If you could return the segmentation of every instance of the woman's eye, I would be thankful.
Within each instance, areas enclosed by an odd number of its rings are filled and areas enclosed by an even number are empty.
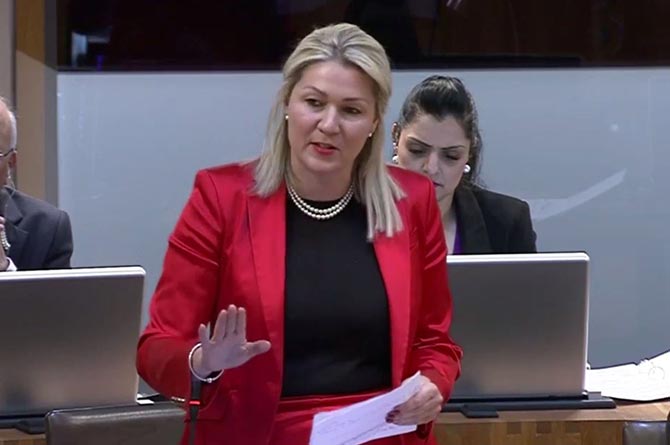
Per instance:
[[[443,152],[442,155],[445,159],[452,161],[456,161],[460,160],[460,156],[461,155],[448,152]]]
[[[313,107],[317,107],[321,106],[321,102],[317,99],[312,98],[308,98],[305,100],[307,104]]]
[[[408,147],[408,151],[414,155],[418,155],[417,156],[424,154],[425,151],[423,149],[414,147]]]
[[[360,110],[357,108],[352,107],[348,107],[344,110],[347,114],[351,114],[356,115],[361,114],[361,110]]]

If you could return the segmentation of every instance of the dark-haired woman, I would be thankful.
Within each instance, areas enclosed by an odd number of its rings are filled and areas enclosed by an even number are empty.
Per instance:
[[[459,78],[435,75],[427,78],[413,88],[405,100],[398,121],[393,124],[392,135],[394,150],[393,161],[404,167],[424,174],[430,178],[434,184],[439,205],[449,254],[498,253],[536,253],[536,236],[532,226],[528,204],[522,200],[484,189],[478,182],[479,164],[482,146],[476,107],[472,97]]]

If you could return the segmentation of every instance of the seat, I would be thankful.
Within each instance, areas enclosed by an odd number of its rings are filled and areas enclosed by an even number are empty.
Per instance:
[[[623,445],[670,445],[670,412],[666,421],[632,421],[624,423],[623,438]]]
[[[160,445],[179,444],[184,425],[184,413],[183,409],[171,402],[162,402],[151,405],[144,405],[120,406],[53,410],[46,415],[46,431],[47,445],[87,445],[91,444],[102,445]]]

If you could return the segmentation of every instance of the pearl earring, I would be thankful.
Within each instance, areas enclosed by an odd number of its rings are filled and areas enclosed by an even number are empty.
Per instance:
[[[398,165],[399,161],[399,158],[397,153],[398,147],[396,143],[393,143],[393,149],[394,147],[393,154],[391,160],[393,164]]]
[[[288,114],[285,114],[285,120],[288,121],[289,119],[289,118]]]
[[[469,164],[465,164],[464,169],[465,170],[463,170],[465,174],[466,174],[470,173],[471,169],[470,165]]]
[[[373,136],[373,132],[370,132],[368,136],[368,138],[371,138]]]

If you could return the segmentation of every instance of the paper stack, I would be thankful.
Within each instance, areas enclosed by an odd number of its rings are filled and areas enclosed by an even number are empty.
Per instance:
[[[636,401],[651,401],[670,398],[670,351],[647,360],[643,360],[638,364],[628,364],[604,368],[587,370],[585,386],[588,392],[600,392],[604,396],[618,399]]]

